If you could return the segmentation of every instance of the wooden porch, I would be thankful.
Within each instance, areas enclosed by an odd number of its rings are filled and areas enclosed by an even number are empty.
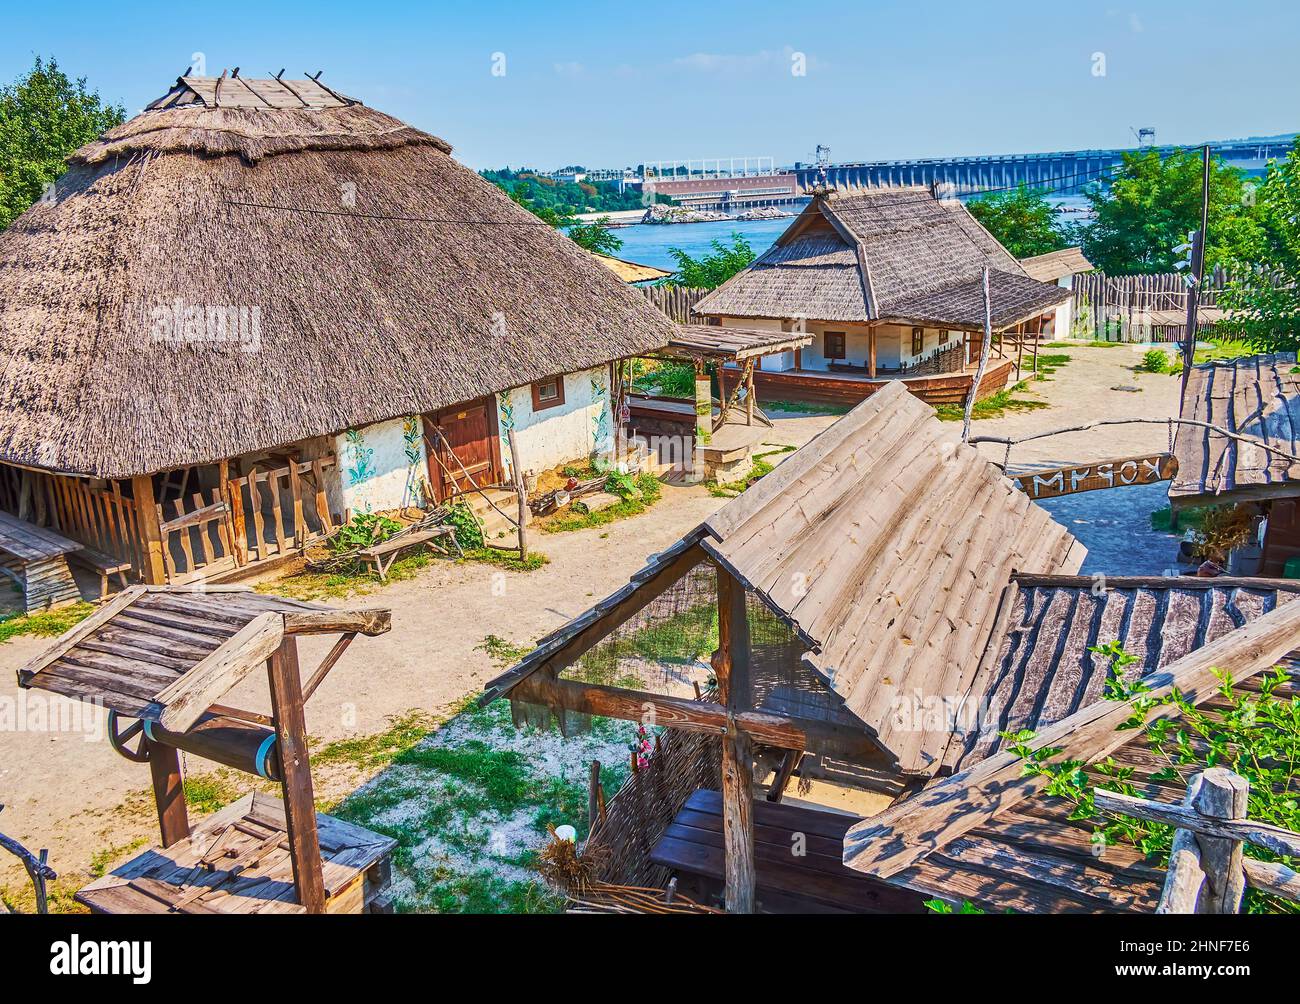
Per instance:
[[[931,405],[964,403],[977,369],[974,364],[959,372],[911,377],[902,374],[871,377],[865,373],[822,370],[803,370],[775,371],[755,369],[753,373],[754,385],[764,400],[769,402],[785,400],[832,405],[854,405],[869,397],[884,386],[898,382],[914,395]],[[1007,388],[1018,365],[1013,358],[991,359],[976,397],[982,399]],[[739,370],[729,367],[718,372],[725,396],[739,377]]]
[[[199,579],[218,578],[298,552],[309,541],[330,532],[336,524],[326,497],[326,472],[337,462],[331,454],[308,459],[297,451],[288,450],[123,480],[54,474],[0,464],[0,509],[37,528],[45,528],[82,545],[95,561],[129,565],[128,578],[151,584],[181,584]]]

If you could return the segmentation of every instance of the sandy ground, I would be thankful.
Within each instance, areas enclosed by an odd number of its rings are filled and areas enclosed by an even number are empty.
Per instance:
[[[499,671],[479,647],[489,634],[523,645],[553,630],[625,582],[650,553],[660,550],[725,503],[703,489],[667,487],[659,504],[639,517],[586,531],[537,537],[535,546],[550,557],[550,564],[533,573],[502,572],[486,566],[439,563],[417,576],[347,602],[349,606],[384,605],[393,609],[393,631],[376,639],[359,638],[321,686],[307,709],[310,732],[326,741],[382,731],[388,718],[416,707],[437,713],[479,687]],[[20,637],[0,645],[0,705],[17,711],[18,727],[0,731],[0,829],[32,847],[50,847],[52,864],[71,879],[99,852],[155,837],[147,768],[127,762],[112,751],[92,721],[84,731],[28,730],[40,696],[17,690],[14,671],[49,644],[49,639]],[[1053,407],[976,423],[977,434],[1022,435],[1029,431],[1074,425],[1098,416],[1167,417],[1176,410],[1177,378],[1132,372],[1140,355],[1123,348],[1070,348],[1072,361],[1049,380],[1033,384],[1033,395],[1051,402]],[[1133,426],[1065,437],[1013,451],[1012,465],[1077,461],[1165,449],[1167,435],[1162,426]],[[782,415],[764,442],[800,445],[835,420],[828,416]],[[266,709],[265,682],[251,678],[227,703]],[[1091,493],[1130,513],[1136,534],[1153,505],[1121,504],[1122,491]],[[1067,525],[1080,536],[1115,529],[1088,509],[1067,517],[1084,521]],[[302,645],[303,666],[312,666],[324,655],[325,643]],[[0,883],[13,881],[21,871],[8,860],[0,861]],[[1139,387],[1138,393],[1113,390],[1116,386]],[[331,795],[327,777],[317,794]],[[1003,460],[1001,448],[989,454]]]

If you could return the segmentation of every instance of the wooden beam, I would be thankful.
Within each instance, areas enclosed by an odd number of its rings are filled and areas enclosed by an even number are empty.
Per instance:
[[[728,709],[720,704],[646,692],[552,678],[541,672],[530,675],[510,691],[511,699],[551,708],[638,722],[643,721],[648,708],[654,712],[655,725],[722,736],[727,732]],[[864,732],[814,720],[789,718],[757,711],[735,711],[732,716],[737,728],[749,734],[755,743],[783,749],[803,749],[823,751],[848,759],[870,762],[882,769],[888,769],[891,761]]]
[[[1103,758],[1141,733],[1117,728],[1132,716],[1134,700],[1159,700],[1177,689],[1193,706],[1211,697],[1222,684],[1213,669],[1226,672],[1235,684],[1274,666],[1300,643],[1300,602],[1288,602],[1144,678],[1152,690],[1125,701],[1098,701],[1037,734],[1027,745],[1031,751],[1060,747],[1060,751],[1052,760],[1076,759],[1091,763]],[[932,785],[906,802],[852,826],[845,836],[844,863],[876,878],[888,878],[1038,792],[1047,782],[1042,776],[1022,776],[1023,759],[1007,751],[988,758],[970,770]],[[1148,712],[1148,721],[1176,716],[1178,708],[1164,703]]]
[[[1244,818],[1232,819],[1213,819],[1200,814],[1192,806],[1162,803],[1098,789],[1095,793],[1095,802],[1098,809],[1128,816],[1144,821],[1164,824],[1213,838],[1250,842],[1281,856],[1300,857],[1300,834],[1272,824]]]
[[[218,648],[157,695],[156,701],[162,708],[158,720],[163,727],[174,732],[185,732],[218,699],[230,690],[261,664],[280,646],[284,631],[284,615],[273,610],[256,616]]]
[[[877,374],[877,327],[873,322],[868,329],[868,374],[870,378],[875,378]]]
[[[152,476],[146,475],[132,478],[132,489],[140,534],[141,552],[145,566],[139,570],[146,584],[159,585],[166,584],[167,576],[164,555],[164,543],[157,506],[154,494]]]
[[[753,818],[753,752],[749,737],[736,726],[735,714],[752,706],[751,651],[745,589],[725,568],[717,567],[719,627],[719,652],[715,664],[719,693],[727,710],[727,731],[722,740],[722,794],[726,909],[732,913],[754,913],[756,881]]]
[[[339,638],[308,681],[302,686],[304,702],[309,699],[346,650],[356,636],[356,632],[348,632]]]
[[[283,797],[293,874],[299,902],[309,913],[324,913],[326,898],[308,752],[305,720],[296,642],[293,637],[285,637],[270,658],[268,672],[281,766]]]
[[[290,635],[345,633],[358,633],[374,637],[391,630],[392,612],[387,608],[368,608],[356,610],[331,609],[288,611],[284,613],[284,633]]]
[[[167,848],[188,837],[190,833],[178,751],[173,747],[146,738],[144,742],[148,755],[151,777],[160,829],[162,847]]]
[[[783,755],[782,760],[774,773],[774,778],[765,799],[770,802],[780,802],[787,787],[805,752],[801,750],[786,750]]]

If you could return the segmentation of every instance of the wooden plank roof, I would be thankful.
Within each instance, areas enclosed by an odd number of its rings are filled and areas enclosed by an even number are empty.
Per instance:
[[[987,909],[1053,913],[1149,910],[1156,904],[1164,876],[1129,847],[1109,845],[1097,856],[1090,822],[1069,819],[1074,803],[1041,794],[1045,779],[1023,773],[1021,757],[1007,750],[977,750],[962,762],[962,772],[927,785],[919,794],[855,825],[846,833],[844,861],[852,868],[910,889],[948,899],[968,899]],[[1279,664],[1292,678],[1279,696],[1295,695],[1300,677],[1300,604],[1292,604],[1296,584],[1247,579],[1192,584],[1171,579],[1155,605],[1168,613],[1160,618],[1131,611],[1128,631],[1113,623],[1101,628],[1100,638],[1121,637],[1155,699],[1175,688],[1193,704],[1213,711],[1226,707],[1215,670],[1228,672],[1238,693],[1257,691],[1259,674]],[[1133,768],[1132,782],[1141,794],[1172,802],[1182,798],[1186,781],[1157,779],[1151,775],[1168,763],[1153,755],[1139,730],[1119,729],[1133,712],[1129,702],[1101,699],[1049,724],[1050,714],[1028,717],[1035,727],[1030,749],[1060,749],[1055,758],[1095,763],[1111,756],[1119,766]],[[1028,651],[1065,653],[1060,664],[1079,664],[1068,648],[1073,631],[1046,630],[1055,598],[1079,598],[1084,588],[1079,579],[1038,577],[1021,581],[1027,590],[1043,590],[1043,617],[1029,619],[1039,630]],[[1154,593],[1162,588],[1155,580],[1118,580],[1120,592]],[[1169,611],[1187,600],[1201,614],[1185,618]],[[1155,705],[1147,721],[1176,714],[1173,705]],[[1030,658],[1015,675],[1032,689]],[[1075,680],[1087,689],[1096,678],[1090,671]],[[1190,645],[1190,650],[1165,664],[1165,658]],[[1207,747],[1195,737],[1191,741],[1202,754]],[[1091,623],[1092,610],[1080,620]]]
[[[1055,282],[1064,277],[1093,270],[1094,266],[1085,256],[1080,246],[1066,248],[1040,255],[1020,259],[1020,265],[1031,278],[1044,282]]]
[[[1294,353],[1278,353],[1214,361],[1192,367],[1179,416],[1214,425],[1300,456],[1300,380]],[[1300,465],[1283,455],[1232,439],[1211,429],[1181,424],[1175,436],[1174,450],[1179,469],[1170,486],[1169,496],[1174,505],[1300,496]]]
[[[146,110],[182,107],[196,105],[213,108],[286,109],[317,109],[347,107],[361,102],[332,90],[315,78],[288,80],[281,78],[251,78],[229,76],[225,72],[219,77],[183,75],[166,95],[149,104]]]
[[[1014,571],[1074,573],[1084,558],[1084,548],[972,447],[960,445],[929,408],[897,384],[888,384],[636,574],[631,583],[545,639],[515,667],[487,685],[485,699],[502,696],[581,635],[595,631],[642,589],[661,589],[693,549],[709,555],[762,600],[797,633],[810,651],[805,660],[904,774],[928,775],[938,770],[952,732],[937,719],[916,730],[897,720],[895,700],[915,692],[976,696],[992,668],[978,659],[1000,623],[1003,590]]]
[[[776,331],[765,329],[728,327],[709,325],[688,325],[678,324],[664,355],[684,354],[689,357],[725,361],[740,361],[791,350],[811,344],[812,334]]]
[[[91,702],[130,717],[154,721],[175,732],[184,732],[216,701],[270,656],[285,635],[342,632],[381,634],[390,629],[391,612],[382,608],[348,611],[257,593],[245,587],[172,587],[132,586],[121,592],[18,671],[18,685]]]
[[[1004,588],[1014,571],[1074,573],[1087,553],[1080,543],[1023,494],[974,448],[957,443],[932,410],[898,385],[890,383],[706,522],[710,534],[701,545],[793,626],[811,647],[808,659],[906,774],[928,775],[938,769],[949,738],[948,728],[898,720],[896,702],[917,691],[959,699],[980,686],[981,666],[969,653],[980,652],[997,625]]]

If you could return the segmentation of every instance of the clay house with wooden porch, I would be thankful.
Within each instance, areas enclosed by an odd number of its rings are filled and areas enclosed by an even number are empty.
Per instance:
[[[1193,507],[1240,505],[1250,535],[1238,541],[1235,553],[1229,555],[1230,570],[1270,577],[1300,577],[1300,449],[1300,373],[1296,372],[1296,353],[1278,353],[1212,361],[1191,367],[1180,408],[1180,418],[1190,421],[1177,427],[1173,450],[1178,466],[1167,493],[1174,513]]]
[[[1005,349],[1002,334],[1035,323],[1069,298],[1071,291],[1034,279],[974,218],[958,199],[938,199],[928,187],[906,187],[817,196],[764,255],[694,305],[695,314],[715,325],[811,332],[813,344],[763,361],[755,376],[759,389],[769,398],[855,403],[896,379],[928,403],[961,403],[969,390],[979,361],[985,323],[981,279],[984,268],[990,269],[993,352],[978,393],[981,398],[1006,387],[1017,367]]]
[[[619,361],[667,345],[673,324],[606,267],[452,158],[449,144],[331,89],[320,79],[245,79],[236,71],[217,78],[185,76],[142,113],[77,151],[52,191],[0,235],[0,363],[6,407],[0,418],[0,509],[74,543],[77,554],[151,584],[225,575],[291,553],[353,514],[446,499],[474,485],[509,483],[508,431],[516,433],[521,466],[535,471],[613,451]]]

